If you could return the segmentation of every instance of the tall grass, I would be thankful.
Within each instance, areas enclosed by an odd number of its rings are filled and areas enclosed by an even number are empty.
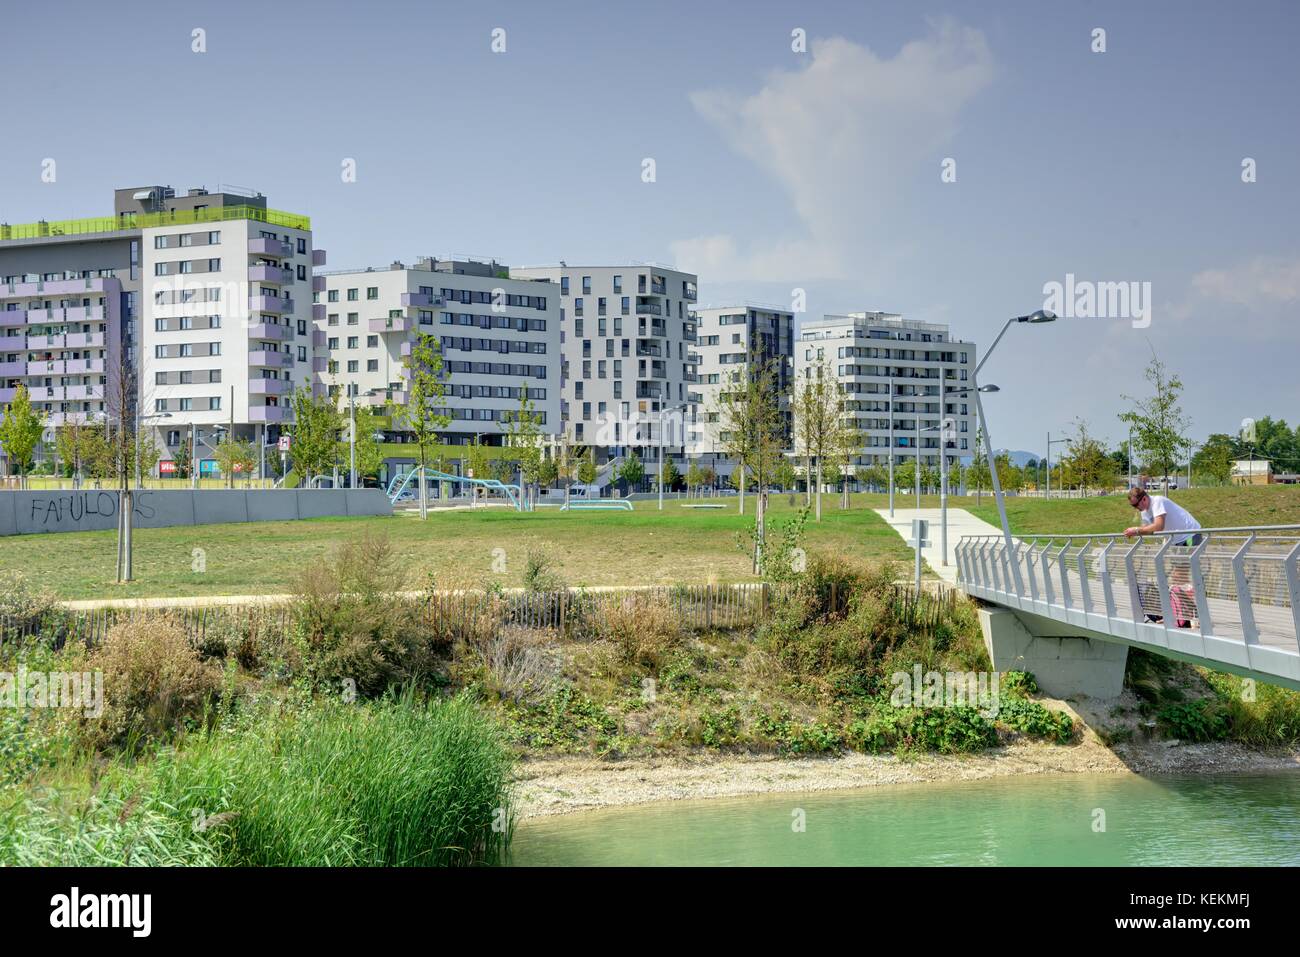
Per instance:
[[[409,696],[362,706],[327,702],[295,716],[280,716],[238,733],[218,732],[193,741],[176,756],[156,763],[153,795],[202,827],[222,864],[257,866],[430,866],[483,864],[497,861],[511,836],[507,794],[510,759],[490,721],[466,699],[421,704]]]

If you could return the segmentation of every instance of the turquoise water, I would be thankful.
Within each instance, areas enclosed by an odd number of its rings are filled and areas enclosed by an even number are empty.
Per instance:
[[[1146,778],[1110,775],[1043,776],[948,784],[906,785],[848,791],[803,793],[712,801],[666,802],[642,807],[586,812],[521,823],[510,854],[512,865],[821,865],[1300,865],[1300,772],[1247,776]],[[805,830],[795,831],[801,810]]]

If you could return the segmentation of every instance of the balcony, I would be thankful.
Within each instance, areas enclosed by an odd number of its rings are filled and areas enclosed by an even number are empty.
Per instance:
[[[368,321],[369,331],[375,333],[405,333],[415,328],[415,321],[406,317],[386,317],[384,318],[373,318]]]
[[[312,344],[314,348],[324,348],[327,344],[327,335],[325,331],[318,329],[313,329],[312,334]]]
[[[662,394],[661,388],[658,383],[637,382],[636,398],[641,399],[660,399]]]
[[[27,376],[104,373],[104,359],[56,359],[27,362]]]
[[[312,253],[312,264],[314,267],[318,267],[326,265],[327,255],[325,249],[313,248]]]
[[[249,395],[268,395],[281,396],[291,394],[293,390],[292,380],[286,379],[256,378],[249,378]]]
[[[373,407],[389,405],[406,405],[409,396],[407,390],[398,390],[389,389],[373,391],[360,398],[364,399],[365,403]]]
[[[295,305],[293,300],[264,295],[250,296],[249,305],[250,312],[264,312],[276,314],[292,313]]]
[[[293,255],[293,248],[291,244],[283,242],[277,239],[259,237],[250,239],[248,245],[249,254],[277,258],[286,258]]]
[[[636,312],[639,314],[647,314],[657,316],[663,315],[663,307],[655,303],[643,303],[638,301],[636,305]]]
[[[293,283],[293,275],[292,271],[279,266],[264,264],[259,264],[249,267],[249,282],[264,283],[281,285]]]
[[[292,420],[292,410],[290,406],[254,405],[248,408],[248,419],[250,423],[281,423]]]
[[[43,281],[27,283],[0,284],[0,297],[19,297],[100,294],[107,291],[116,292],[120,291],[120,283],[116,278],[97,278]]]
[[[0,327],[13,327],[27,324],[27,311],[22,309],[16,310],[6,310],[0,311]]]
[[[401,294],[401,304],[405,307],[410,307],[431,308],[441,306],[445,303],[442,296],[419,292],[413,293],[408,292]]]
[[[317,303],[313,303],[311,309],[312,314],[311,317],[314,322],[325,322],[327,316],[325,304]]]
[[[324,276],[313,276],[311,280],[311,288],[314,293],[322,293],[326,291],[327,285],[326,280]]]
[[[294,330],[291,326],[272,323],[263,322],[248,325],[249,339],[255,339],[275,341],[288,341],[294,338]]]
[[[683,298],[689,302],[693,302],[697,300],[697,288],[695,284],[687,282],[684,282],[683,287]]]
[[[291,368],[294,364],[294,358],[291,353],[266,350],[251,350],[248,354],[248,365],[252,367],[279,368]]]
[[[312,371],[316,373],[326,373],[328,370],[328,366],[329,360],[325,357],[321,356],[312,358]]]
[[[27,363],[24,361],[15,361],[11,362],[0,362],[0,378],[19,377],[25,377],[27,374]]]
[[[636,350],[636,356],[645,356],[662,357],[662,351],[658,345],[642,345],[638,343]]]
[[[0,388],[0,405],[6,404],[10,402],[15,398],[16,392],[16,388]]]

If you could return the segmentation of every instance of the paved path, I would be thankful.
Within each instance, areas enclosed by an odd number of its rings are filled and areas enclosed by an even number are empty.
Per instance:
[[[935,508],[916,509],[896,506],[894,519],[890,519],[888,509],[875,509],[876,513],[896,530],[906,541],[911,539],[911,523],[914,518],[922,518],[930,522],[929,538],[932,544],[922,550],[922,556],[934,572],[949,583],[955,583],[958,569],[954,557],[955,547],[963,535],[977,535],[1000,534],[1000,529],[974,516],[967,510],[949,507],[947,511],[948,523],[948,566],[943,566],[941,558],[941,509]]]

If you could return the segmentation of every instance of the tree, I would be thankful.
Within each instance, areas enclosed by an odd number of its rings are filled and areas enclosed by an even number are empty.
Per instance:
[[[665,456],[662,469],[662,482],[665,490],[672,490],[682,476],[675,462],[671,456]]]
[[[311,481],[333,467],[337,459],[337,446],[342,420],[334,398],[327,395],[318,396],[308,384],[294,392],[291,401],[294,418],[290,451],[301,487],[308,487]],[[222,466],[222,470],[233,480],[233,475]],[[223,445],[232,437],[227,432]]]
[[[703,471],[698,463],[692,462],[688,468],[685,478],[688,496],[694,491],[697,494],[703,482]]]
[[[146,428],[141,428],[136,431],[134,456],[138,474],[145,475],[150,474],[161,458],[161,451],[158,446],[152,429]]]
[[[787,457],[783,456],[781,461],[774,470],[773,479],[776,485],[784,490],[794,489],[798,481],[798,471],[792,461]]]
[[[426,519],[428,513],[425,471],[431,449],[439,440],[439,430],[446,430],[452,419],[444,409],[446,383],[443,371],[443,361],[438,340],[434,336],[418,333],[404,364],[409,386],[407,403],[399,412],[399,416],[405,426],[412,434],[419,451],[419,473],[417,479],[421,519]]]
[[[233,477],[237,474],[241,474],[250,482],[257,463],[257,451],[252,442],[235,439],[227,431],[213,453],[221,471],[227,476],[233,485]]]
[[[1231,436],[1221,434],[1211,434],[1193,457],[1192,462],[1194,474],[1199,473],[1203,481],[1207,478],[1220,485],[1226,485],[1231,479],[1233,461],[1236,457],[1234,440]]]
[[[377,478],[383,466],[385,456],[380,441],[375,435],[382,435],[379,415],[369,407],[351,409],[351,417],[355,424],[355,457],[358,479],[366,477]],[[353,450],[350,445],[347,449],[339,450],[350,457]]]
[[[548,456],[543,458],[539,468],[537,481],[542,488],[551,488],[555,485],[559,478],[559,465],[557,457],[553,456]]]
[[[758,574],[763,567],[763,552],[765,541],[766,490],[784,453],[784,423],[780,409],[779,366],[777,357],[764,360],[755,343],[750,350],[747,364],[741,369],[733,369],[717,395],[718,439],[723,448],[737,463],[741,514],[744,507],[744,490],[748,475],[752,474],[757,488],[754,542],[754,573]]]
[[[189,478],[193,462],[192,452],[190,446],[191,441],[189,436],[186,436],[179,445],[174,460],[177,478]]]
[[[529,486],[539,481],[542,458],[541,441],[542,430],[541,415],[534,410],[534,404],[529,395],[527,384],[521,384],[518,409],[505,413],[504,426],[508,444],[517,455],[522,479],[521,497],[526,503],[529,498]]]
[[[1148,473],[1163,475],[1166,485],[1170,474],[1182,460],[1181,456],[1190,445],[1185,433],[1191,422],[1183,413],[1180,402],[1183,385],[1179,376],[1171,374],[1152,348],[1152,360],[1143,374],[1153,391],[1152,395],[1144,399],[1122,396],[1134,407],[1118,416],[1120,420],[1132,428],[1138,444],[1145,456],[1144,467]]]
[[[815,520],[821,522],[822,511],[823,468],[827,455],[833,455],[837,447],[837,435],[844,412],[843,394],[829,360],[824,359],[805,371],[805,378],[796,388],[794,403],[794,415],[796,452],[802,454],[806,464],[810,499],[815,494]]]
[[[479,436],[475,435],[475,441],[467,446],[467,452],[464,462],[465,473],[468,478],[485,479],[490,477],[491,460],[487,451],[487,447],[481,444]],[[471,497],[476,503],[478,499],[478,486],[471,486]]]
[[[636,452],[632,450],[619,466],[617,472],[617,479],[627,483],[629,493],[631,493],[642,480],[645,474],[644,465]]]
[[[585,449],[578,453],[575,459],[576,466],[575,470],[579,483],[589,487],[595,483],[598,471],[593,459],[589,450]]]
[[[1076,417],[1073,433],[1067,437],[1066,453],[1062,465],[1074,482],[1078,484],[1085,494],[1090,488],[1103,489],[1112,486],[1116,478],[1115,462],[1107,453],[1104,446],[1090,434],[1087,421]]]
[[[88,466],[94,448],[93,441],[96,427],[90,424],[84,417],[69,415],[62,426],[55,430],[55,441],[59,456],[63,463],[65,470],[74,480],[74,486],[79,486],[83,475]]]
[[[32,407],[29,392],[25,385],[18,384],[14,397],[7,406],[0,424],[0,444],[8,456],[11,470],[16,469],[22,478],[21,483],[25,489],[27,473],[30,468],[36,448],[42,438],[46,424],[46,415]]]
[[[974,483],[976,490],[977,505],[979,504],[982,489],[990,484],[990,474],[987,464],[987,458],[983,452],[984,438],[982,427],[976,431],[974,455],[971,463],[966,469],[966,481],[968,485]]]

